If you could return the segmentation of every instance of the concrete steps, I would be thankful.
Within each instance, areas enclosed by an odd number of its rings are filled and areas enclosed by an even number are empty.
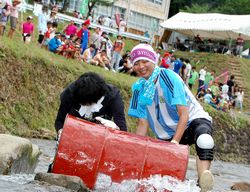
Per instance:
[[[232,73],[235,77],[235,81],[237,85],[238,83],[238,86],[242,88],[244,92],[244,100],[243,102],[244,110],[249,111],[250,109],[250,102],[247,101],[250,101],[250,94],[248,93],[246,88],[245,85],[244,79],[241,72],[241,64],[238,62],[232,61],[229,63],[230,73],[231,75]]]

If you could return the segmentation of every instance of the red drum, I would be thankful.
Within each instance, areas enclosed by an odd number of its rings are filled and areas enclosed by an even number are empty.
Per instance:
[[[188,160],[188,146],[172,144],[172,143],[138,135],[109,128],[68,115],[65,121],[60,141],[56,155],[52,172],[55,173],[68,175],[79,176],[90,190],[94,188],[98,173],[106,174],[111,177],[113,182],[118,182],[119,184],[122,180],[147,178],[153,175],[158,174],[171,176],[180,180],[184,180],[186,175]]]

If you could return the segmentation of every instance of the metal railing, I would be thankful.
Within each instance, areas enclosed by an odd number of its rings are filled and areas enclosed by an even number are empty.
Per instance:
[[[145,36],[138,35],[131,33],[127,32],[123,32],[121,35],[124,37],[131,39],[136,40],[143,42],[147,42],[149,43],[151,42],[151,38],[143,37]],[[72,20],[76,23],[80,25],[84,22],[84,20],[67,15],[61,13],[57,13],[57,16],[59,20],[68,21]],[[117,35],[118,34],[118,30],[105,26],[94,23],[91,23],[90,28],[94,28],[99,27],[104,31],[108,33],[113,33],[111,34]],[[34,6],[30,4],[22,4],[21,6],[26,9],[32,11],[34,10]]]

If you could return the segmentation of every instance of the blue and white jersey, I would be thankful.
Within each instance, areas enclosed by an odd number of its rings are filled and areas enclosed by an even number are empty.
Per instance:
[[[205,118],[212,122],[212,119],[207,112],[205,112],[203,108],[196,99],[192,93],[179,76],[174,71],[167,69],[162,69],[158,78],[155,84],[156,87],[153,104],[149,106],[140,105],[140,91],[134,90],[132,99],[131,100],[128,115],[139,118],[147,119],[152,130],[159,139],[169,139],[173,137],[176,131],[176,128],[179,121],[179,117],[176,105],[188,106],[189,115],[189,119],[186,129],[191,121],[198,118]]]

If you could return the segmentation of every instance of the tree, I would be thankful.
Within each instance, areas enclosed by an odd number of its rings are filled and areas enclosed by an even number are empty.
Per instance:
[[[197,4],[193,4],[191,7],[187,6],[184,7],[184,9],[179,10],[183,12],[196,13],[213,13],[217,12],[218,14],[219,10],[216,8],[212,8],[212,6],[208,4],[201,4],[203,5]]]
[[[240,0],[234,1],[230,0],[226,0],[225,3],[220,9],[221,12],[227,14],[238,14],[236,15],[250,14],[249,0]]]
[[[96,3],[100,3],[100,4],[108,6],[111,5],[116,1],[118,0],[89,0],[88,5],[88,11],[87,18],[90,14],[91,15],[92,12],[94,7],[96,6]]]
[[[64,12],[62,13],[66,12],[69,6],[70,2],[70,0],[63,0],[63,6],[61,10],[61,12]]]

